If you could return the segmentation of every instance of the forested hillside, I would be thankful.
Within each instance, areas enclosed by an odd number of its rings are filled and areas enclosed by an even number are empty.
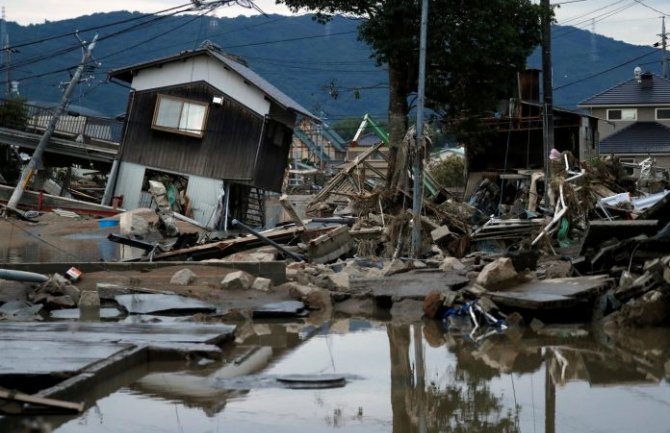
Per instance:
[[[357,21],[341,17],[324,26],[313,21],[310,16],[267,16],[224,18],[201,16],[183,16],[162,18],[127,12],[115,12],[80,17],[76,19],[25,26],[20,26],[10,21],[7,25],[11,46],[16,48],[11,56],[10,80],[20,80],[20,93],[31,100],[55,101],[60,98],[63,83],[69,80],[68,71],[75,67],[81,56],[80,44],[73,35],[58,37],[79,30],[82,38],[90,40],[97,30],[100,40],[94,51],[94,56],[101,64],[79,88],[73,103],[95,109],[107,115],[115,115],[124,112],[128,89],[105,80],[107,71],[197,47],[203,40],[210,40],[229,52],[243,57],[251,68],[318,115],[324,116],[331,122],[369,112],[380,119],[385,116],[387,101],[387,80],[384,68],[376,66],[367,47],[357,40]],[[553,30],[555,100],[558,105],[573,106],[581,100],[630,77],[635,65],[657,72],[661,53],[651,48],[629,45],[574,28],[555,26]],[[529,66],[540,67],[539,49],[529,58]],[[0,81],[6,81],[6,70]]]

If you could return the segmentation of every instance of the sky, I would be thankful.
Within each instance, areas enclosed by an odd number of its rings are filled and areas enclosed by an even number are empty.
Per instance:
[[[661,26],[661,16],[670,14],[670,1],[666,0],[551,0],[551,4],[557,6],[556,13],[558,24],[571,25],[588,30],[595,29],[595,32],[615,39],[637,45],[651,45],[660,40]],[[7,20],[17,22],[22,25],[42,23],[46,20],[56,21],[94,13],[121,10],[139,11],[145,13],[158,11],[188,3],[189,0],[11,0],[0,0],[0,5],[5,7]],[[240,15],[253,15],[259,12],[237,5],[219,7],[213,14],[219,17],[232,17]],[[285,14],[290,13],[285,7],[276,5],[274,0],[255,0],[255,4],[268,14],[274,13]],[[666,27],[670,30],[670,18]],[[250,0],[240,0],[241,4]],[[531,0],[536,4],[540,0]]]

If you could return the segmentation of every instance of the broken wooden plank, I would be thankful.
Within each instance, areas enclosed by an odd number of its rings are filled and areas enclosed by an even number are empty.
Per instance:
[[[3,389],[0,388],[0,399],[21,404],[19,414],[35,414],[36,412],[43,413],[54,413],[65,414],[72,413],[77,414],[83,412],[84,408],[84,403],[80,402],[78,403],[32,395],[16,391]]]
[[[343,225],[308,242],[308,251],[307,255],[310,262],[320,264],[335,260],[344,254],[348,253],[353,247],[353,240],[350,234],[348,226]]]

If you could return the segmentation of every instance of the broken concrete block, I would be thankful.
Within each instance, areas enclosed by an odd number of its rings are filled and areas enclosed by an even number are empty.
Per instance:
[[[326,290],[310,286],[291,283],[287,283],[290,284],[289,291],[291,298],[304,302],[310,309],[317,310],[326,309],[332,307],[332,302],[330,297],[330,293]]]
[[[670,317],[670,296],[664,290],[653,290],[646,293],[638,299],[634,299],[623,305],[621,309],[612,313],[604,318],[604,326],[611,327],[651,326],[660,325],[666,323]]]
[[[433,241],[434,242],[439,245],[444,241],[447,241],[452,235],[452,233],[448,226],[444,225],[446,226],[441,226],[432,230],[430,234]]]
[[[439,267],[442,271],[446,272],[455,271],[461,271],[465,270],[465,265],[458,259],[454,257],[446,257],[442,262]]]
[[[271,290],[272,286],[272,280],[262,277],[257,277],[254,281],[251,287],[251,289],[265,292],[269,292]]]
[[[511,259],[507,257],[501,257],[486,265],[482,270],[476,279],[476,283],[487,288],[501,284],[515,278],[517,274]]]
[[[220,284],[222,289],[239,290],[248,290],[251,286],[253,282],[254,277],[247,273],[243,271],[234,271],[226,275]]]
[[[385,276],[391,275],[405,271],[407,268],[406,264],[402,261],[398,259],[395,259],[390,262],[385,263],[381,273]]]
[[[172,277],[169,284],[181,285],[183,286],[188,285],[197,279],[197,275],[188,268],[184,268],[176,272]]]
[[[76,306],[76,304],[70,296],[66,295],[60,296],[47,296],[45,304],[46,308],[49,309],[72,308]]]
[[[83,290],[79,299],[77,305],[80,309],[83,308],[99,308],[101,304],[99,295],[97,290]]]
[[[327,278],[330,282],[332,287],[329,287],[329,289],[340,291],[348,291],[350,288],[350,276],[343,271],[338,273],[328,274]]]

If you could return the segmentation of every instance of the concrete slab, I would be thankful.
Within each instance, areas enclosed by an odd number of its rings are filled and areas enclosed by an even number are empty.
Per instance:
[[[450,272],[432,271],[419,271],[397,274],[381,278],[367,279],[351,279],[350,284],[352,290],[356,291],[365,290],[369,290],[375,298],[384,297],[389,297],[395,300],[410,299],[423,300],[428,293],[434,290],[442,291],[445,290],[454,290],[462,287],[469,283],[469,279],[457,272]]]
[[[213,304],[187,297],[176,295],[154,294],[128,294],[126,295],[119,295],[114,298],[129,314],[152,314],[163,313],[187,315],[198,313],[210,313],[215,312],[217,308]]]

